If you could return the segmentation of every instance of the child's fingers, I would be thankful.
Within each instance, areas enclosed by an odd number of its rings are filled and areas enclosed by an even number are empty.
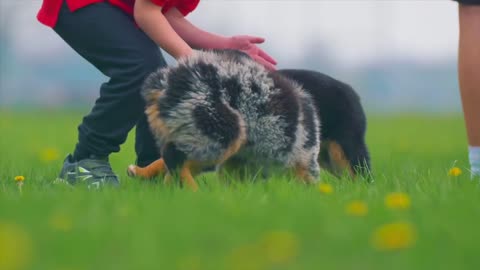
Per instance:
[[[267,61],[274,65],[278,64],[277,63],[276,60],[261,49],[259,47],[258,55],[263,58]]]
[[[277,70],[276,69],[276,67],[274,65],[267,61],[263,58],[257,55],[255,55],[254,58],[254,60],[261,64],[266,68],[271,71]]]
[[[265,39],[261,37],[253,36],[245,36],[248,40],[248,41],[252,43],[259,44],[265,42]]]

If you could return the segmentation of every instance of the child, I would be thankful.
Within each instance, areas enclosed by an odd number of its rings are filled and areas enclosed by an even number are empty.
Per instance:
[[[165,67],[166,63],[158,47],[159,46],[176,59],[187,57],[192,54],[192,49],[228,48],[241,50],[270,69],[275,69],[276,61],[254,44],[263,43],[263,38],[247,36],[224,37],[204,31],[194,26],[184,17],[195,9],[200,0],[44,0],[37,17],[40,22],[52,28],[68,45],[110,79],[100,87],[100,95],[90,113],[84,117],[78,128],[78,141],[74,153],[66,158],[58,179],[73,184],[79,181],[85,181],[90,186],[99,186],[104,183],[119,185],[118,177],[113,173],[108,160],[109,153],[120,151],[120,145],[125,142],[129,131],[136,125],[136,137],[135,146],[138,166],[144,166],[158,159],[159,155],[144,114],[144,102],[141,97],[139,91],[145,77],[160,67]]]

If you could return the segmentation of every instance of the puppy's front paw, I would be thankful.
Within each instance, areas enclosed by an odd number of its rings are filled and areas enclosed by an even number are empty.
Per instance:
[[[127,169],[127,175],[130,177],[135,177],[137,176],[137,172],[136,172],[138,167],[135,165],[129,165]]]

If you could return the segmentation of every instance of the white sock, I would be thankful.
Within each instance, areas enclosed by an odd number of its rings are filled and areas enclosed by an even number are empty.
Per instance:
[[[471,174],[472,178],[475,177],[479,177],[480,175],[480,146],[469,146],[469,158],[471,169]]]

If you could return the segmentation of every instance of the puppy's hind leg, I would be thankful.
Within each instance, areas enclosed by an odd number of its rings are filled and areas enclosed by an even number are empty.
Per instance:
[[[355,175],[352,165],[348,159],[346,155],[345,150],[340,144],[334,141],[330,141],[328,145],[328,153],[330,161],[334,174],[338,177],[340,177],[346,174],[347,175],[354,179]]]

